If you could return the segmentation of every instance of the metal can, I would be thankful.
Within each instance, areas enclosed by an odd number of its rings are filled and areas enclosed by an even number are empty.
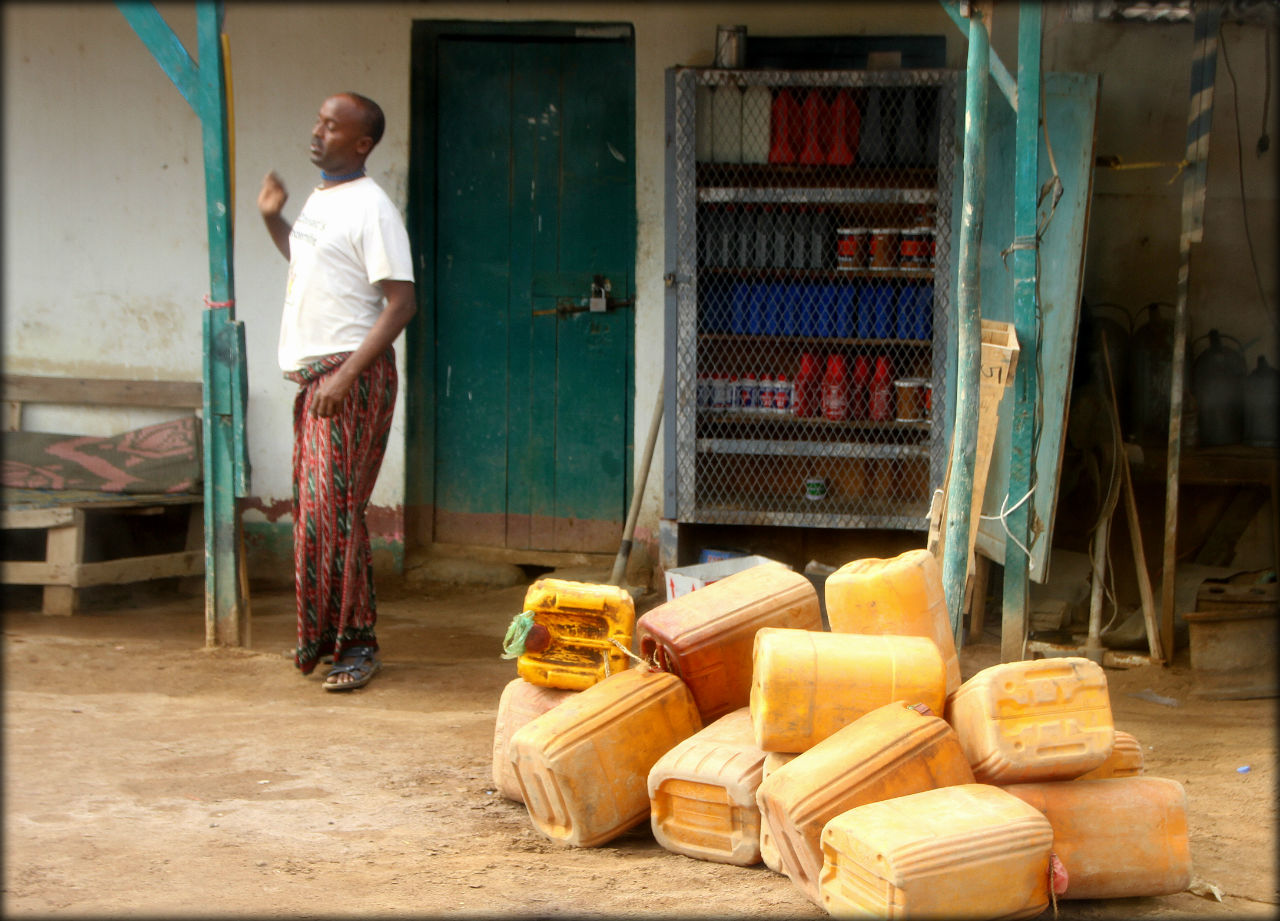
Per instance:
[[[806,479],[804,485],[804,494],[806,499],[810,501],[820,501],[826,498],[827,492],[827,481],[824,477],[811,476]]]
[[[867,246],[868,230],[864,228],[839,228],[837,232],[837,256],[836,263],[838,271],[850,271],[865,267],[867,263]]]
[[[927,227],[916,227],[903,230],[899,245],[899,265],[903,267],[920,268],[932,268],[934,264],[934,229]]]
[[[898,242],[900,231],[896,228],[872,228],[869,233],[868,261],[871,268],[876,269],[886,269],[895,267],[898,254]]]

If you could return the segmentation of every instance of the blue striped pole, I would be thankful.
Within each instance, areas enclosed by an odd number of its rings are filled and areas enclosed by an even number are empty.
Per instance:
[[[1217,47],[1221,10],[1217,4],[1197,3],[1196,10],[1183,187],[1180,251],[1173,339],[1167,469],[1160,633],[1166,663],[1171,662],[1174,654],[1174,620],[1177,526],[1185,353],[1187,333],[1187,307],[1191,244],[1202,240],[1207,168]]]

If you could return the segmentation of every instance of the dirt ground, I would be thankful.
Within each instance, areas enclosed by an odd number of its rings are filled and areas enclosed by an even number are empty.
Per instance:
[[[341,695],[321,690],[321,671],[302,678],[286,656],[293,643],[292,598],[286,592],[254,593],[250,648],[205,650],[202,600],[161,588],[120,593],[69,619],[40,616],[37,594],[9,593],[4,616],[4,720],[3,910],[5,916],[340,917],[474,915],[823,917],[788,880],[760,866],[744,870],[664,852],[645,825],[598,849],[565,849],[540,837],[523,807],[494,794],[490,763],[494,717],[501,689],[515,674],[514,662],[499,659],[501,638],[526,589],[389,585],[379,586],[384,669],[367,688]],[[1059,903],[1064,919],[1271,917],[1277,913],[1276,702],[1197,700],[1185,652],[1174,666],[1108,671],[1115,722],[1142,741],[1149,774],[1177,779],[1187,788],[1194,876],[1221,891],[1222,902],[1188,892],[1159,898]],[[964,677],[998,660],[997,646],[978,644],[962,652]],[[1176,707],[1133,696],[1149,691],[1176,700]]]

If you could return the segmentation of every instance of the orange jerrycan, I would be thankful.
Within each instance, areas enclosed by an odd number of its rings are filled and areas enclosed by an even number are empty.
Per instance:
[[[673,675],[640,667],[613,674],[529,722],[512,736],[509,750],[522,796],[535,826],[552,841],[586,848],[604,843],[650,817],[650,804],[645,778],[662,755],[702,727],[688,688]]]
[[[1092,899],[1158,896],[1184,891],[1192,881],[1185,790],[1177,781],[1152,777],[1100,779],[1008,785],[1003,789],[1039,810],[1047,817],[1053,830],[1053,850],[1067,870],[1068,884],[1062,899]]]
[[[519,802],[524,802],[510,759],[508,748],[512,735],[524,725],[578,692],[535,685],[517,677],[506,685],[501,695],[496,718],[492,759],[494,784],[499,793],[506,798]]]
[[[1144,755],[1139,741],[1130,733],[1120,730],[1114,730],[1114,742],[1111,754],[1100,766],[1076,778],[1078,780],[1088,780],[1138,776],[1144,772]]]
[[[780,874],[784,873],[776,843],[765,814],[760,811],[760,849],[762,862],[771,870]],[[783,765],[797,757],[797,753],[786,753],[770,752],[766,754],[762,769],[762,782]],[[759,809],[759,798],[757,789],[757,806]]]
[[[834,917],[1012,919],[1036,916],[1049,905],[1049,870],[1054,831],[1042,813],[998,787],[980,783],[938,788],[856,807],[832,819],[822,831],[821,905]]]
[[[810,579],[777,563],[765,563],[743,570],[652,609],[638,619],[639,654],[647,660],[656,660],[657,666],[682,678],[689,686],[705,723],[712,721],[749,703],[752,670],[752,650],[756,631],[763,627],[784,627],[812,631],[823,630],[819,600]]]
[[[897,700],[919,701],[940,715],[945,705],[945,666],[935,643],[925,637],[828,633],[765,627],[756,636],[749,702],[758,746],[767,751],[803,752],[870,711]]]
[[[810,899],[822,905],[819,882],[822,865],[821,835],[826,822],[854,807],[945,786],[973,783],[973,774],[951,727],[941,718],[900,701],[875,709],[770,773],[757,792],[757,801],[779,854],[782,870]]]
[[[955,693],[961,683],[960,666],[945,600],[939,565],[933,554],[923,549],[914,549],[889,559],[867,558],[847,563],[828,576],[825,583],[825,606],[832,633],[889,634],[926,636],[936,643],[946,665],[947,694]]]
[[[759,834],[759,812],[754,795],[760,783],[765,753],[755,745],[749,711],[743,707],[710,724],[663,755],[647,775],[654,838],[667,850],[699,859],[744,866],[760,863]]]
[[[1060,657],[1005,663],[987,668],[970,677],[948,701],[947,718],[954,726],[979,782],[998,784],[1072,779],[1101,765],[1112,752],[1114,731],[1106,677],[1100,665],[1082,657]]]
[[[625,671],[631,663],[626,653],[610,641],[616,640],[629,650],[635,625],[634,603],[628,592],[619,587],[547,578],[534,581],[525,595],[525,610],[532,613],[534,623],[549,632],[549,645],[537,652],[527,651],[518,657],[517,670],[521,677],[533,684],[582,691],[611,673]]]

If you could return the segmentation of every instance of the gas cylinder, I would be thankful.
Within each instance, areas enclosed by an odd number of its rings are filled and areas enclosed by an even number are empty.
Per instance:
[[[1153,302],[1146,306],[1146,322],[1135,330],[1131,338],[1128,392],[1130,435],[1140,443],[1167,443],[1172,360],[1173,325],[1159,314],[1160,308],[1173,306],[1162,302]]]
[[[1277,404],[1280,397],[1280,372],[1269,366],[1265,356],[1259,356],[1255,370],[1250,374],[1245,383],[1244,404],[1244,444],[1256,446],[1275,446],[1280,440],[1277,430],[1277,416],[1280,410]]]
[[[1107,393],[1102,342],[1106,343],[1106,354],[1109,358],[1110,373],[1120,411],[1122,431],[1130,431],[1127,408],[1122,401],[1129,388],[1128,364],[1130,344],[1132,336],[1132,320],[1127,310],[1117,304],[1102,302],[1095,304],[1087,304],[1086,308],[1091,322],[1091,334],[1088,346],[1090,354],[1090,371],[1102,377],[1099,381],[1103,394]]]
[[[1222,336],[1217,329],[1211,329],[1207,335],[1209,346],[1196,357],[1192,365],[1192,386],[1198,409],[1198,430],[1200,445],[1207,446],[1239,444],[1243,436],[1245,364],[1238,340],[1230,336]],[[1236,343],[1235,347],[1226,346],[1223,342],[1224,337]]]

